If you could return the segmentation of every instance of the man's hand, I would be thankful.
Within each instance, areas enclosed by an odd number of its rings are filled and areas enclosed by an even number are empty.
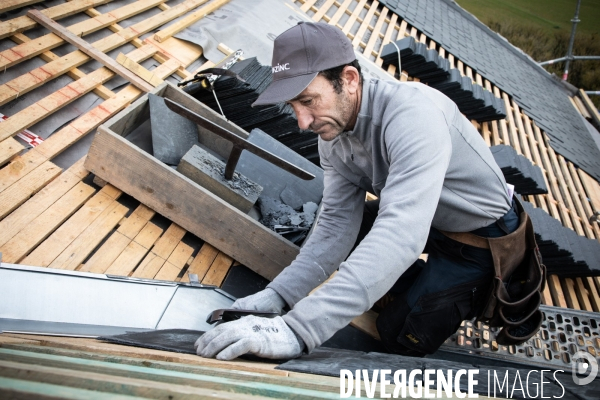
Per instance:
[[[264,312],[278,312],[281,316],[282,310],[286,304],[284,300],[274,289],[267,288],[255,294],[236,300],[231,307],[231,308],[247,310],[254,310]]]
[[[300,356],[303,350],[296,335],[280,316],[270,319],[250,315],[235,321],[224,323],[207,332],[198,339],[195,344],[196,352],[199,356],[210,358],[215,357],[220,360],[230,360],[249,353],[265,358],[280,359],[288,359]]]

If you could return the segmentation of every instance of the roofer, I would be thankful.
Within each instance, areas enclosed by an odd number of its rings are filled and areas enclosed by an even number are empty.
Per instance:
[[[459,111],[454,103],[440,92],[419,83],[364,79],[350,41],[338,28],[322,23],[300,23],[275,38],[273,55],[273,81],[253,105],[287,102],[293,106],[301,129],[311,130],[318,135],[318,146],[324,177],[322,208],[316,227],[294,261],[261,292],[235,301],[234,308],[281,312],[287,306],[290,310],[287,314],[271,319],[253,316],[222,324],[200,337],[196,343],[197,355],[230,360],[247,353],[269,358],[292,358],[313,350],[388,293],[394,299],[382,308],[376,325],[383,343],[391,353],[419,356],[432,353],[457,329],[462,321],[482,314],[493,288],[502,303],[511,304],[496,261],[519,264],[524,256],[526,242],[520,234],[523,216],[487,146],[475,128]],[[525,336],[539,328],[539,297],[529,295],[520,303],[532,303],[514,321],[535,315]],[[486,237],[511,239],[498,242],[506,251],[495,254]],[[308,297],[309,292],[325,281],[337,268],[338,274]],[[366,191],[378,195],[378,200],[364,203]],[[518,340],[523,333],[513,330],[510,340]],[[418,258],[424,251],[429,254],[426,262]]]

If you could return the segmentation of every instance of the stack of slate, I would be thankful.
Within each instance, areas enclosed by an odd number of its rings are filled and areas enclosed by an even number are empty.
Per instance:
[[[421,82],[426,83],[444,93],[456,103],[460,111],[470,119],[481,121],[487,121],[498,120],[506,118],[504,103],[482,87],[467,77],[462,77],[457,69],[450,69],[448,60],[442,58],[434,49],[429,49],[422,43],[416,42],[413,37],[407,37],[396,42],[385,45],[380,57],[384,60],[384,65],[398,62],[398,49],[400,53],[402,70],[407,71],[409,75],[419,78]]]
[[[530,203],[522,201],[525,210],[529,215],[532,221],[538,246],[548,273],[566,277],[573,276],[600,276],[600,243],[596,240],[589,239],[579,235],[574,231],[563,226],[559,221],[548,214],[542,209],[533,207]]]
[[[544,194],[549,193],[541,170],[538,166],[534,166],[526,157],[517,154],[516,150],[510,146],[505,145],[491,146],[490,149],[496,162],[501,169],[507,182],[515,186],[515,191],[522,195]]]
[[[253,57],[234,64],[230,69],[246,82],[230,76],[223,76],[215,81],[214,89],[226,118],[247,131],[258,128],[265,132],[290,148],[313,162],[318,163],[317,136],[312,134],[301,134],[292,107],[286,104],[269,105],[252,108],[251,105],[266,88],[271,81],[271,67],[262,65]],[[198,84],[194,84],[185,87],[185,91],[220,114],[219,107],[212,92],[204,89]]]

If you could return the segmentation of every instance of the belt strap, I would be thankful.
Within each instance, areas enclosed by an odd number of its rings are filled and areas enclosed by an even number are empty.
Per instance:
[[[447,237],[461,243],[480,248],[489,250],[490,248],[487,238],[482,237],[471,233],[465,232],[449,232],[440,230],[441,233]]]

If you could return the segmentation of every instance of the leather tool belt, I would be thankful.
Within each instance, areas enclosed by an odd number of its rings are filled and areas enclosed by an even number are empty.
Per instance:
[[[500,344],[506,345],[523,343],[532,337],[539,329],[542,323],[543,316],[539,308],[541,301],[541,293],[544,289],[546,280],[545,276],[546,272],[535,239],[532,222],[518,199],[515,199],[520,222],[518,228],[513,232],[505,236],[496,238],[488,238],[469,233],[441,232],[446,236],[461,243],[480,248],[489,249],[492,255],[495,273],[492,287],[485,306],[477,319],[487,324],[491,327],[502,327],[495,340]]]

